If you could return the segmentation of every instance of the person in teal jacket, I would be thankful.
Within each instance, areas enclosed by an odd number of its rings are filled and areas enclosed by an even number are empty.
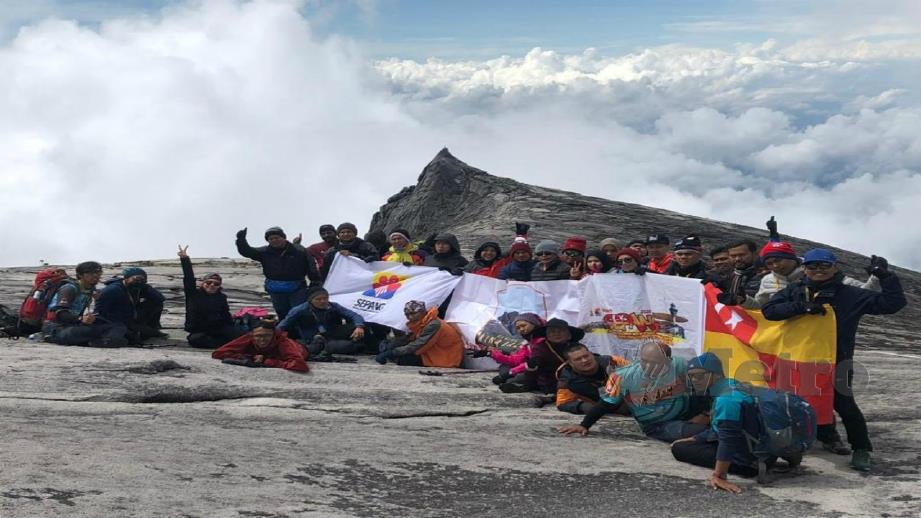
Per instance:
[[[707,428],[706,418],[699,415],[706,405],[705,398],[693,396],[687,381],[687,362],[682,358],[672,358],[670,346],[657,342],[649,342],[640,349],[640,361],[614,371],[609,378],[602,399],[585,416],[579,425],[561,427],[558,432],[568,435],[573,434],[586,435],[590,427],[607,413],[613,413],[622,405],[626,405],[646,436],[668,442],[693,435]]]

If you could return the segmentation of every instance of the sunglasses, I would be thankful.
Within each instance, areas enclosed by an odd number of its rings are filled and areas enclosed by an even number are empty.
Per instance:
[[[806,270],[815,271],[825,271],[829,270],[835,266],[831,263],[823,262],[814,262],[816,263],[811,263],[804,265]]]
[[[567,250],[563,252],[563,255],[570,256],[570,257],[575,256],[582,256],[583,254],[582,252],[575,250]]]

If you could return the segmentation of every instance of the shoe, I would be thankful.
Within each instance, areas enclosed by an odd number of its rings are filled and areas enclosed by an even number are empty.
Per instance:
[[[758,473],[756,479],[757,483],[763,485],[769,484],[774,481],[774,477],[770,473],[768,465],[765,460],[759,459],[757,463],[758,467]]]
[[[499,385],[500,391],[504,393],[524,393],[532,391],[530,388],[522,384],[511,382],[506,382]]]
[[[492,378],[492,383],[496,385],[501,385],[507,381],[506,377],[500,374]]]
[[[546,405],[555,401],[555,395],[549,394],[533,396],[532,405],[536,408],[541,408]]]
[[[802,452],[797,452],[795,453],[788,454],[782,457],[787,463],[790,469],[798,467],[802,461]]]
[[[871,470],[871,458],[869,450],[854,450],[851,459],[851,465],[853,469],[860,471],[867,472]]]
[[[822,447],[827,451],[834,453],[838,455],[847,455],[851,454],[851,449],[840,440],[834,440],[836,441],[823,442]]]

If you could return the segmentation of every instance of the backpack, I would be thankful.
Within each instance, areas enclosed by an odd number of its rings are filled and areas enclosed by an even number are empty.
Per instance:
[[[802,398],[792,393],[761,387],[750,387],[749,394],[753,397],[757,411],[759,424],[757,438],[746,433],[752,453],[758,458],[775,457],[785,457],[804,453],[812,446],[816,439],[817,429],[817,417],[814,409]]]
[[[233,314],[233,321],[234,325],[247,332],[248,332],[256,328],[265,317],[269,316],[269,312],[265,309],[256,307],[245,307]]]
[[[19,316],[21,323],[34,328],[40,328],[45,317],[49,306],[58,289],[66,282],[66,277],[59,274],[61,270],[56,268],[51,268],[40,271],[36,276],[31,291],[20,307]]]

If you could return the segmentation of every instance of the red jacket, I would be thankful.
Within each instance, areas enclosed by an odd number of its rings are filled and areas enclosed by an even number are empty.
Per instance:
[[[263,366],[268,367],[281,368],[298,372],[308,372],[304,348],[296,342],[288,338],[286,333],[278,332],[275,336],[270,348],[261,350],[256,349],[252,340],[252,335],[248,333],[227,343],[212,353],[212,359],[244,359],[259,355],[264,355]]]
[[[465,270],[466,272],[478,275],[480,275],[492,278],[498,278],[499,273],[512,259],[509,255],[495,260],[491,266],[487,267],[478,267],[475,261],[471,261],[470,265]]]
[[[307,253],[315,260],[319,270],[323,267],[325,254],[330,249],[330,245],[324,241],[312,244],[306,248]]]
[[[648,271],[656,273],[664,274],[670,265],[673,259],[673,255],[671,253],[667,253],[667,254],[658,260],[650,259],[647,265]]]

